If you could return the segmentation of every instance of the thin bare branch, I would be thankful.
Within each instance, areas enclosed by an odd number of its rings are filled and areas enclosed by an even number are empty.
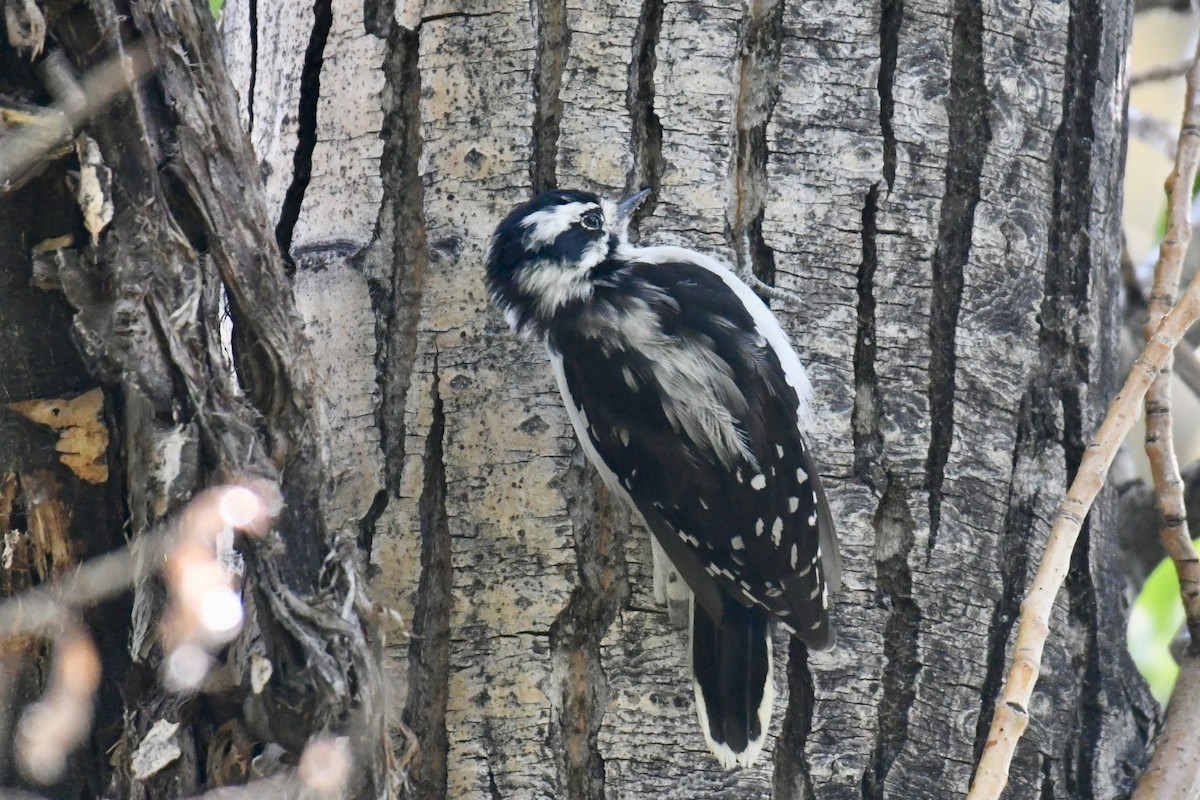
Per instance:
[[[1188,626],[1194,638],[1200,633],[1200,564],[1189,533],[1180,472],[1174,449],[1170,391],[1172,356],[1168,357],[1146,397],[1146,449],[1155,483],[1162,523],[1160,538],[1176,567]],[[1167,229],[1161,245],[1144,333],[1149,341],[1161,321],[1172,308],[1178,288],[1183,262],[1192,234],[1191,210],[1193,205],[1192,190],[1200,157],[1200,53],[1199,49],[1187,76],[1186,102],[1175,166],[1166,183],[1168,202]],[[1181,351],[1191,355],[1186,346]]]
[[[145,47],[133,46],[125,54],[114,56],[88,72],[80,82],[76,83],[63,59],[47,58],[48,65],[42,71],[43,81],[55,97],[55,104],[28,115],[22,127],[0,139],[0,196],[8,194],[40,163],[50,154],[61,150],[78,127],[151,72],[151,63]]]
[[[1159,800],[1163,798],[1192,798],[1200,796],[1200,755],[1196,747],[1196,722],[1200,717],[1200,656],[1194,647],[1188,647],[1181,661],[1181,670],[1168,706],[1165,724],[1156,741],[1150,764],[1137,786],[1130,800]]]
[[[1158,65],[1134,74],[1130,78],[1130,88],[1143,84],[1162,81],[1184,76],[1193,63],[1191,58]]]
[[[1095,438],[1085,453],[1076,476],[1056,516],[1041,564],[1023,603],[1010,668],[996,705],[989,733],[967,800],[997,800],[1007,783],[1009,768],[1015,748],[1029,721],[1029,702],[1039,674],[1053,603],[1069,570],[1071,555],[1084,520],[1102,486],[1117,449],[1136,420],[1138,406],[1188,328],[1200,317],[1200,275],[1193,279],[1178,306],[1171,310],[1154,330],[1119,394],[1115,397]],[[1168,187],[1170,194],[1169,218],[1190,235],[1189,210],[1196,157],[1200,156],[1200,110],[1197,106],[1195,89],[1200,83],[1200,58],[1189,73],[1189,102],[1180,134],[1179,159]],[[1180,259],[1187,243],[1170,234],[1164,248],[1179,248]]]
[[[1128,110],[1127,118],[1129,135],[1141,140],[1170,159],[1174,159],[1177,141],[1173,128],[1162,120],[1147,114],[1131,105]]]

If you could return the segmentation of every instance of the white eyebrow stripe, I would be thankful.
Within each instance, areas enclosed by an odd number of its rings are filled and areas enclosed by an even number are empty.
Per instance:
[[[526,236],[526,241],[529,245],[536,246],[550,244],[579,220],[588,210],[600,208],[597,203],[576,201],[559,205],[531,213],[521,220],[521,226],[529,230]]]

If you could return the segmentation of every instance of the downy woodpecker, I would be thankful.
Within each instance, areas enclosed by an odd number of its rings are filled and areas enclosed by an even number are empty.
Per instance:
[[[751,765],[762,748],[773,702],[771,620],[815,650],[831,647],[835,639],[827,615],[828,595],[840,582],[840,559],[824,492],[804,438],[810,419],[810,381],[775,317],[748,286],[716,259],[681,247],[635,247],[626,238],[630,217],[647,190],[615,203],[586,192],[553,189],[516,208],[496,228],[486,256],[486,278],[491,297],[516,332],[545,341],[565,406],[584,450],[611,490],[636,509],[692,592],[692,659],[697,709],[708,745],[725,768]]]

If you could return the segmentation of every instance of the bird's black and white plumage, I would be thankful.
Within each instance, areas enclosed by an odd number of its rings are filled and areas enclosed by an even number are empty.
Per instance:
[[[747,285],[714,258],[679,247],[635,247],[626,240],[629,217],[645,191],[616,204],[583,191],[548,191],[512,211],[496,229],[487,254],[487,285],[514,330],[545,340],[567,410],[582,446],[608,485],[635,507],[693,593],[692,650],[698,710],[708,745],[726,768],[752,763],[762,748],[773,702],[771,619],[816,650],[833,645],[827,610],[828,591],[840,581],[840,566],[832,524],[816,469],[803,438],[809,419],[810,382],[774,316]]]

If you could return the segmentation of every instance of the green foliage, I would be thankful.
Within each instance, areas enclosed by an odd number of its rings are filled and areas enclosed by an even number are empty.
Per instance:
[[[1179,672],[1178,666],[1169,651],[1169,645],[1184,622],[1184,614],[1180,597],[1178,580],[1173,564],[1166,558],[1150,575],[1131,609],[1127,633],[1128,645],[1133,658],[1158,701],[1164,705],[1170,696]]]
[[[209,0],[210,8],[212,14],[215,17],[219,16],[219,13],[223,5],[224,0]]]

